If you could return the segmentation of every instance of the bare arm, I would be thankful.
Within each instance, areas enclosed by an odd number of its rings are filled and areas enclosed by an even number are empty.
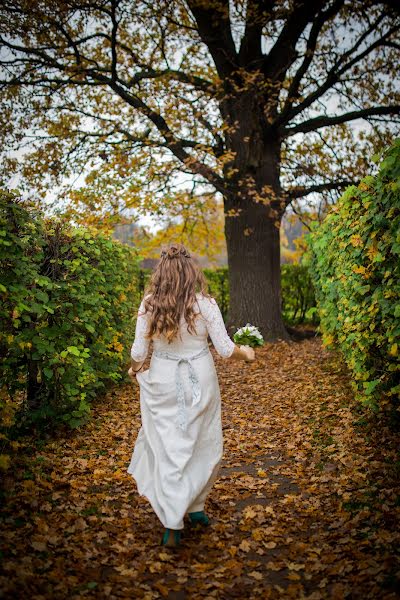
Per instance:
[[[255,360],[255,353],[254,349],[249,346],[243,346],[245,345],[238,346],[236,344],[232,354],[230,355],[229,359],[239,360],[243,360],[247,362],[249,362]]]
[[[131,360],[131,368],[133,371],[137,371],[140,370],[143,365],[145,361],[146,360],[139,361],[139,362],[132,359]]]
[[[135,339],[131,349],[131,366],[127,374],[132,378],[135,378],[135,373],[141,369],[147,357],[149,345],[149,340],[144,337],[147,329],[147,315],[144,309],[144,300],[142,300],[138,312],[135,335]]]

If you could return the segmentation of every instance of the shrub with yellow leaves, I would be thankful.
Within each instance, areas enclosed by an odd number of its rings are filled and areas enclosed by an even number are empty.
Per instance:
[[[385,151],[377,175],[365,177],[358,186],[350,186],[340,198],[334,209],[330,211],[320,227],[315,226],[307,237],[308,249],[306,257],[314,284],[323,337],[325,345],[336,345],[341,351],[352,374],[352,385],[357,398],[364,404],[375,410],[388,408],[398,410],[400,393],[399,376],[400,365],[398,349],[400,345],[400,139],[396,139],[392,146]],[[373,161],[378,163],[379,157],[374,155]]]

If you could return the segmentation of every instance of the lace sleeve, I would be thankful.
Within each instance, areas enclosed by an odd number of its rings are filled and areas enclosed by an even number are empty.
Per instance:
[[[216,350],[221,357],[226,358],[231,356],[235,347],[235,343],[230,338],[226,330],[222,315],[218,305],[214,298],[209,299],[205,298],[202,304],[202,313],[206,322],[209,335]]]
[[[131,355],[132,359],[138,362],[145,360],[147,356],[149,347],[150,340],[145,338],[145,334],[147,330],[148,322],[148,316],[145,312],[144,305],[144,301],[143,299],[139,307],[136,325],[135,338],[131,350]]]

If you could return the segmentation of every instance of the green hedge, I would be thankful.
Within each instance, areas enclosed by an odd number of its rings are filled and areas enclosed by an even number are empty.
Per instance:
[[[209,288],[209,292],[216,300],[221,311],[222,316],[226,321],[229,307],[229,288],[228,271],[227,267],[221,267],[217,268],[206,268],[202,270],[206,278]]]
[[[307,237],[308,247],[307,258],[314,283],[321,322],[321,329],[325,346],[339,347],[353,375],[352,384],[357,398],[364,404],[375,410],[399,406],[399,396],[400,296],[400,139],[385,152],[377,176],[366,176],[358,186],[350,186],[327,216],[320,227],[313,230]],[[374,163],[379,157],[373,156]]]
[[[134,337],[135,319],[144,288],[152,269],[139,269],[140,257],[137,251],[106,236],[95,234],[84,228],[75,228],[60,219],[48,219],[13,192],[0,191],[0,349],[2,360],[0,367],[0,408],[4,433],[15,423],[22,424],[63,422],[74,428],[85,421],[89,414],[91,400],[110,384],[126,376],[123,370],[129,360],[129,351]],[[299,319],[305,315],[303,289],[309,289],[306,273],[296,266],[285,266],[283,270],[283,285],[288,298],[284,309]],[[229,304],[228,273],[226,268],[204,270],[212,295],[216,297],[225,320]]]
[[[301,323],[318,323],[318,313],[317,315],[315,296],[312,281],[306,266],[295,264],[282,264],[281,268],[282,312],[284,321],[289,325],[295,325]],[[208,283],[210,293],[217,301],[224,319],[226,322],[229,306],[229,292],[228,271],[228,267],[220,267],[216,268],[204,268],[203,271]],[[146,283],[151,275],[152,269],[143,268],[140,270],[139,283],[139,294],[143,292]]]
[[[313,283],[307,266],[302,264],[288,264],[281,264],[281,278],[282,312],[284,322],[289,325],[294,325],[306,323],[317,324],[319,320],[316,305],[315,295]]]
[[[105,236],[94,234],[83,228],[74,228],[60,220],[47,219],[21,202],[15,194],[3,191],[0,195],[0,324],[0,349],[3,359],[0,367],[2,412],[6,425],[11,423],[13,410],[30,421],[61,420],[73,428],[83,422],[90,412],[90,401],[109,384],[122,379],[134,333],[134,319],[137,308],[138,258],[135,251]]]

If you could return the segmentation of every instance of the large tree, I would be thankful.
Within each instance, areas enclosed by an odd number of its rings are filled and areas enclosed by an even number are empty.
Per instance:
[[[364,174],[366,151],[391,137],[400,102],[396,65],[400,54],[399,17],[395,2],[340,0],[136,0],[5,0],[0,11],[3,106],[2,114],[3,150],[21,150],[3,160],[5,173],[14,172],[23,147],[32,149],[20,169],[25,180],[41,189],[82,170],[89,171],[85,202],[94,205],[105,198],[135,209],[143,205],[155,215],[177,195],[194,203],[211,190],[223,196],[231,298],[228,325],[240,325],[249,321],[260,326],[267,340],[289,338],[281,317],[279,223],[288,204],[313,192],[339,190]],[[373,132],[355,136],[350,124],[360,118],[373,124]]]

